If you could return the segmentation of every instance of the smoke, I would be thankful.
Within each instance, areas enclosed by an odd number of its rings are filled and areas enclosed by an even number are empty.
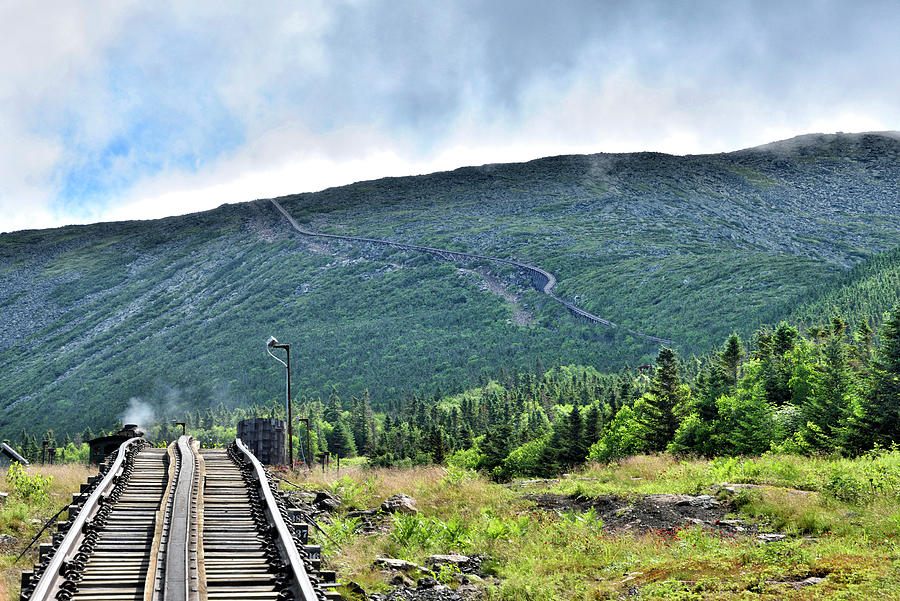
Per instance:
[[[129,401],[128,407],[120,417],[123,424],[136,424],[145,430],[155,423],[156,417],[154,409],[148,404],[136,397],[132,397]]]

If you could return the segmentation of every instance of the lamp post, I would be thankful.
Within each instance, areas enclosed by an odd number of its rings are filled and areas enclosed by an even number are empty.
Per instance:
[[[292,423],[291,392],[290,394],[291,382],[290,359],[290,344],[280,344],[274,336],[270,336],[266,344],[266,350],[269,355],[285,366],[287,374],[286,378],[286,393],[288,440],[287,440],[289,459],[289,466],[293,469]],[[286,352],[286,362],[281,360],[270,351],[274,348],[284,349]]]

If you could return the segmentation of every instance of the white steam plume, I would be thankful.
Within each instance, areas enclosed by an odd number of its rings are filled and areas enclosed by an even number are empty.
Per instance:
[[[121,420],[123,424],[136,424],[145,430],[154,424],[156,420],[155,411],[150,405],[138,398],[132,397],[129,401],[128,407],[121,416]]]

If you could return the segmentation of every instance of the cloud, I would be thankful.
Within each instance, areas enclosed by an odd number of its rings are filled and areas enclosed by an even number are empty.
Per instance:
[[[144,3],[100,0],[87,4],[7,4],[0,8],[0,49],[8,59],[0,65],[0,231],[126,217],[152,217],[204,209],[228,202],[316,189],[363,179],[571,152],[650,150],[685,153],[731,150],[815,130],[899,129],[900,49],[892,26],[900,17],[900,5],[890,1],[859,3],[823,1],[799,5],[770,2],[480,2],[471,0],[443,3],[308,0],[244,4]]]

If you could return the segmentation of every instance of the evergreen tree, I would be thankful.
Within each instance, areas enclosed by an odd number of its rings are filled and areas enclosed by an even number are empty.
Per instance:
[[[802,434],[804,440],[814,448],[824,451],[838,446],[842,437],[842,427],[846,425],[847,413],[853,402],[853,397],[855,393],[852,374],[847,363],[845,345],[842,341],[844,330],[843,322],[837,317],[832,324],[832,334],[824,344],[822,355],[824,362],[820,370],[815,373],[813,387],[802,410],[807,425]]]
[[[445,458],[446,444],[443,429],[438,425],[433,425],[430,429],[427,442],[427,451],[431,454],[433,462],[437,464],[442,464]]]
[[[372,450],[374,434],[373,414],[371,409],[368,389],[362,397],[354,400],[351,416],[351,429],[353,436],[355,445],[358,451],[363,454],[368,454]]]
[[[482,448],[483,456],[479,467],[485,469],[489,472],[493,472],[497,468],[501,466],[503,461],[515,445],[512,439],[512,429],[508,423],[502,423],[492,428],[486,435],[482,443]]]
[[[589,408],[585,420],[584,434],[585,444],[588,449],[600,439],[600,421],[601,417],[598,403],[592,403]]]
[[[883,326],[881,333],[881,343],[871,364],[870,371],[870,387],[865,408],[864,429],[869,432],[871,442],[887,447],[893,442],[900,441],[900,305],[891,312]]]
[[[353,436],[348,424],[338,416],[336,423],[334,423],[331,433],[326,436],[329,450],[333,453],[339,452],[341,457],[354,457],[357,453]],[[336,445],[340,445],[340,451]]]
[[[677,407],[681,407],[689,397],[689,393],[681,383],[678,373],[676,352],[666,347],[661,347],[656,360],[656,371],[648,393],[644,395],[645,407],[636,419],[647,431],[647,449],[653,451],[662,451],[673,438],[678,426],[675,413]]]
[[[472,448],[473,442],[472,430],[465,424],[460,427],[460,437],[458,443],[458,448],[465,450]]]
[[[729,382],[732,387],[736,387],[738,382],[740,364],[744,356],[744,352],[742,343],[737,333],[733,333],[726,342],[725,348],[720,354],[720,362],[722,366],[729,378]]]
[[[583,462],[587,455],[588,447],[585,443],[585,436],[583,420],[579,407],[573,406],[566,421],[562,451],[560,458],[563,463],[570,466],[576,465]]]
[[[549,437],[541,450],[539,461],[539,476],[548,477],[558,474],[568,463],[566,458],[567,444],[567,432],[568,428],[566,416],[562,415],[558,415],[551,428],[551,432]]]
[[[792,375],[792,367],[786,355],[794,350],[799,333],[796,328],[791,327],[785,322],[781,322],[773,333],[763,330],[758,331],[756,335],[757,349],[754,353],[754,358],[760,362],[762,373],[762,384],[769,402],[776,406],[784,406],[791,402],[792,396],[790,381]]]
[[[797,339],[799,335],[799,331],[794,327],[790,326],[787,322],[781,321],[775,331],[773,338],[773,352],[776,357],[782,357],[794,348]]]
[[[862,318],[859,322],[856,330],[854,334],[854,354],[860,366],[864,367],[868,366],[872,356],[872,337],[873,331],[866,319]]]
[[[336,390],[333,386],[326,401],[323,414],[323,419],[333,425],[337,423],[342,413],[342,408],[341,401]]]

